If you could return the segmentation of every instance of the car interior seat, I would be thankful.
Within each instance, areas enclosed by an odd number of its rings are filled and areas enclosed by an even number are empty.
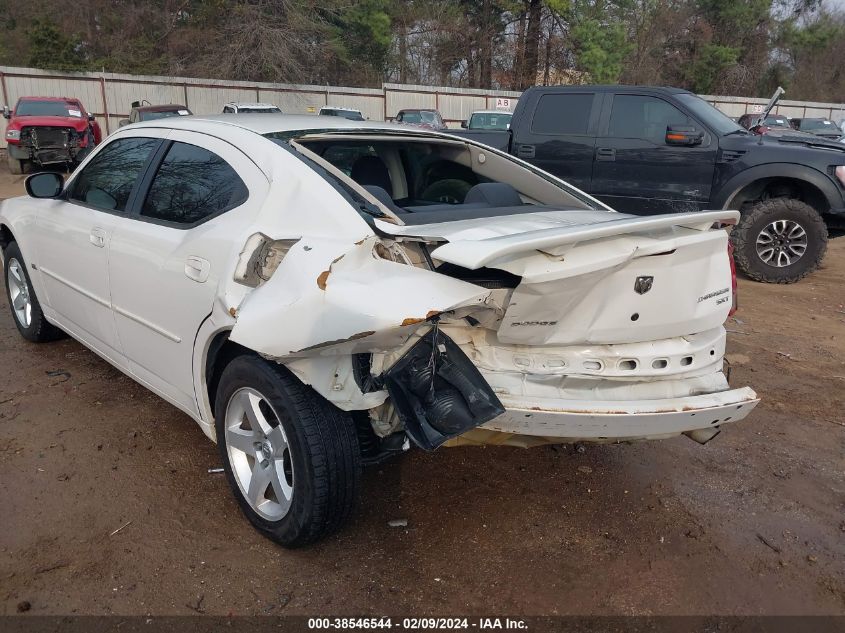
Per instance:
[[[357,159],[353,164],[350,171],[350,177],[359,184],[363,186],[369,185],[381,188],[389,194],[393,191],[392,185],[388,169],[382,159],[377,156],[365,155]]]

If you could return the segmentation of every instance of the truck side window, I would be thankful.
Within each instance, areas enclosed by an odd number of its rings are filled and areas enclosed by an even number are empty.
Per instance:
[[[665,144],[666,127],[670,125],[689,125],[693,122],[678,109],[669,103],[661,99],[649,96],[618,94],[614,96],[609,125],[608,136],[616,138],[645,139],[657,144]]]
[[[594,98],[592,92],[582,94],[547,94],[540,97],[531,125],[531,132],[538,134],[565,135],[586,135]]]

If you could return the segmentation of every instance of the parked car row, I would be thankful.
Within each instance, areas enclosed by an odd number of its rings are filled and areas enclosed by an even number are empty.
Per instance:
[[[752,279],[790,284],[816,269],[825,254],[828,224],[841,224],[845,209],[842,193],[844,169],[830,153],[840,149],[838,127],[827,119],[788,119],[770,112],[783,90],[777,92],[763,113],[742,115],[736,124],[693,94],[677,89],[587,87],[533,88],[524,93],[515,112],[484,110],[473,113],[460,129],[450,132],[506,151],[572,183],[614,207],[637,214],[703,210],[709,208],[737,208],[743,216],[732,237],[739,267]],[[13,114],[7,110],[10,170],[22,174],[30,165],[77,164],[101,140],[99,126],[76,99],[22,98]],[[158,105],[136,102],[122,125],[191,114],[188,108],[180,104]],[[402,109],[394,121],[408,128],[448,131],[442,117],[436,109]],[[456,171],[428,192],[441,202],[461,203],[475,182]],[[225,114],[281,114],[279,107],[265,103],[229,102],[222,107]],[[360,110],[324,105],[318,115],[363,122]],[[772,142],[753,142],[746,129]]]
[[[820,117],[814,118],[790,118],[780,115],[770,115],[762,117],[758,114],[750,113],[740,116],[737,122],[744,128],[756,134],[766,134],[779,135],[796,133],[815,136],[839,142],[843,137],[843,130],[835,123],[829,119]]]
[[[625,102],[627,95],[581,87],[577,92],[529,91],[514,116],[514,148],[532,145],[536,165],[473,140],[418,127],[326,117],[263,115],[172,116],[126,126],[109,135],[67,178],[53,171],[29,176],[26,196],[0,202],[0,236],[11,317],[22,338],[41,343],[69,334],[194,419],[217,446],[228,482],[245,516],[263,534],[288,547],[302,546],[336,531],[351,515],[361,488],[361,465],[378,463],[407,449],[491,443],[525,447],[572,442],[625,442],[683,435],[704,444],[749,414],[760,400],[749,386],[731,387],[723,370],[726,320],[736,306],[736,282],[726,226],[742,221],[736,210],[665,209],[645,217],[617,211],[558,176],[565,160],[592,162],[588,138],[602,129],[604,103],[624,104],[621,120],[609,112],[610,125],[628,136],[612,147],[620,164],[602,177],[622,188],[637,161],[670,177],[691,180],[706,172],[714,151],[740,153],[722,120],[678,92],[666,97],[684,106],[665,129],[666,101]],[[665,150],[652,157],[634,135],[643,123]]]

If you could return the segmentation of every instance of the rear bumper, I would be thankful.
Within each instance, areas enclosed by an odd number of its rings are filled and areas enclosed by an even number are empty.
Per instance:
[[[516,435],[549,438],[570,441],[612,442],[646,439],[661,439],[704,429],[718,429],[721,425],[742,420],[752,411],[759,401],[755,392],[748,387],[713,393],[679,398],[629,401],[605,401],[597,402],[562,400],[527,401],[520,398],[501,397],[506,413],[479,427],[487,430]]]

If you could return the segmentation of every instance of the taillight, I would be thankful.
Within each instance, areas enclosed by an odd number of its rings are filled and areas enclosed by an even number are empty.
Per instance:
[[[240,255],[234,274],[234,280],[247,286],[256,287],[268,280],[278,267],[290,249],[298,242],[300,238],[291,239],[275,240],[261,233],[256,233],[249,237]]]
[[[731,275],[732,299],[732,305],[728,317],[733,316],[736,312],[738,308],[737,287],[738,289],[737,283],[736,268],[733,254],[734,248],[733,244],[728,238],[727,247],[727,251],[730,265]]]

